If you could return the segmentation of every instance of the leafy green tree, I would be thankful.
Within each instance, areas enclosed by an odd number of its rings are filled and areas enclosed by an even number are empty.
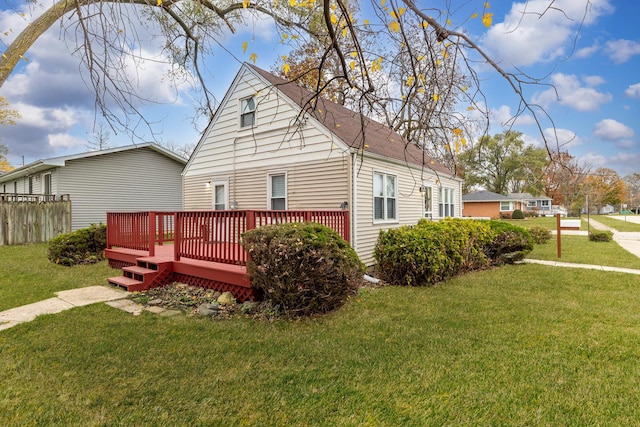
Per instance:
[[[460,165],[464,172],[465,186],[467,190],[478,186],[499,194],[506,194],[510,192],[530,192],[535,195],[541,194],[543,187],[543,172],[548,160],[545,150],[525,145],[520,132],[512,131],[507,131],[496,135],[484,137],[473,147],[461,153],[459,157]]]

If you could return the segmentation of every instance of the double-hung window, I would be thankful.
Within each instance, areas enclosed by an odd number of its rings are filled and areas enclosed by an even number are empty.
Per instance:
[[[213,208],[215,210],[227,210],[227,181],[214,181],[212,184]]]
[[[240,124],[241,128],[254,126],[255,122],[255,114],[256,106],[254,97],[250,97],[241,100],[241,107]]]
[[[282,173],[283,174],[273,174],[269,175],[268,181],[269,187],[269,206],[271,210],[287,210],[287,203],[286,196],[287,192],[286,183],[286,174]]]
[[[439,193],[439,217],[451,217],[455,216],[454,189],[450,188],[441,187]]]
[[[507,201],[501,201],[500,204],[500,211],[509,211],[513,210],[511,207],[511,202]]]
[[[47,173],[42,176],[43,182],[42,194],[48,195],[52,194],[52,177],[51,173]]]
[[[373,194],[374,216],[374,221],[380,221],[397,220],[397,177],[386,173],[374,172],[373,179]]]

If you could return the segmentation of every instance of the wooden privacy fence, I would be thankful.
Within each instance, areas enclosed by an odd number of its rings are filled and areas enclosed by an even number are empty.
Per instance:
[[[117,247],[148,251],[150,256],[154,256],[156,243],[160,245],[171,240],[174,245],[174,258],[177,262],[182,257],[207,261],[242,265],[246,264],[247,255],[240,243],[242,232],[264,225],[310,221],[322,224],[334,230],[346,240],[350,242],[349,227],[349,212],[345,210],[335,211],[314,210],[302,211],[234,210],[232,211],[190,211],[168,212],[137,212],[107,213],[107,248]]]
[[[55,196],[8,194],[1,194],[0,199],[0,245],[11,245],[46,242],[57,235],[71,231],[71,203],[69,195]]]

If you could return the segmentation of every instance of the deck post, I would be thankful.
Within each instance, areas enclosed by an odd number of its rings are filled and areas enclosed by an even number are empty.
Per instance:
[[[347,211],[344,211],[343,222],[343,231],[344,239],[349,243],[351,243],[350,238],[350,217],[348,209]]]
[[[174,260],[179,262],[180,258],[180,249],[182,238],[182,218],[179,212],[174,212]]]
[[[247,210],[246,213],[246,230],[256,229],[256,220],[255,211],[253,210]]]
[[[151,257],[155,256],[155,251],[156,229],[156,211],[150,211],[148,216],[149,222],[149,230],[148,243],[149,247],[148,249],[150,258]]]

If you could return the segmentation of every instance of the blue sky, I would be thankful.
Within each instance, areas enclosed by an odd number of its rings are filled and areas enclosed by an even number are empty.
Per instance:
[[[640,33],[637,22],[640,11],[640,2],[624,0],[591,0],[590,12],[576,38],[576,34],[587,0],[556,0],[554,5],[564,11],[550,10],[542,17],[532,14],[521,16],[524,8],[535,13],[550,0],[535,0],[527,2],[490,1],[494,25],[487,30],[478,19],[468,22],[469,34],[506,69],[511,71],[516,67],[533,76],[547,78],[555,87],[537,85],[526,88],[525,96],[528,100],[543,106],[552,118],[562,147],[593,168],[606,167],[616,170],[621,176],[640,171],[640,68]],[[82,81],[78,59],[70,54],[68,43],[61,38],[60,26],[56,26],[38,41],[27,54],[28,62],[23,62],[0,91],[23,116],[17,125],[0,129],[1,143],[9,147],[9,161],[15,166],[44,158],[86,151],[87,140],[95,133],[94,96]],[[180,82],[174,90],[165,82],[166,66],[158,62],[148,61],[138,66],[139,72],[134,75],[136,88],[145,97],[155,99],[159,104],[140,106],[152,123],[153,133],[143,125],[137,123],[138,140],[124,133],[110,133],[111,146],[129,144],[141,140],[155,139],[175,147],[195,144],[207,122],[202,119],[193,121],[194,109],[189,82]],[[221,100],[242,61],[249,61],[249,53],[257,53],[257,65],[269,71],[276,57],[288,50],[279,44],[280,38],[267,22],[254,22],[234,35],[225,35],[220,41],[233,55],[220,48],[208,62],[208,78],[216,99]],[[517,108],[517,99],[500,76],[479,65],[482,88],[492,114],[492,133],[503,131],[501,126]],[[0,40],[6,45],[30,20],[24,1],[0,0]],[[523,133],[527,142],[541,146],[542,139],[530,116],[524,115],[512,127]],[[460,1],[467,8],[452,17],[453,25],[474,10],[482,10],[483,1]],[[150,42],[142,48],[149,56],[157,53],[157,46]],[[420,6],[438,4],[441,0],[415,2]],[[542,126],[546,133],[551,132],[551,122],[545,121]],[[247,52],[241,52],[244,41],[249,41]]]

